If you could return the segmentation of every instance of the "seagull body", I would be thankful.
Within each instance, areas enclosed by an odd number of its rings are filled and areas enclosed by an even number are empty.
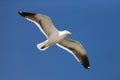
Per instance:
[[[18,12],[19,14],[28,20],[34,23],[35,23],[45,36],[46,36],[47,40],[44,41],[44,42],[37,44],[37,48],[40,50],[42,50],[42,51],[47,49],[48,47],[53,45],[55,44],[71,53],[72,53],[75,58],[80,62],[81,62],[81,63],[86,69],[90,68],[89,66],[89,62],[88,58],[86,54],[86,52],[83,47],[78,41],[72,40],[68,38],[67,39],[67,35],[71,34],[72,33],[66,30],[62,31],[57,30],[53,24],[51,20],[48,16],[41,14],[32,13],[26,12]]]

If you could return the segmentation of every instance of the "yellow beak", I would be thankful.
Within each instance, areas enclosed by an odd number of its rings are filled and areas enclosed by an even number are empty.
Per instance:
[[[68,34],[72,34],[72,33],[68,31]]]

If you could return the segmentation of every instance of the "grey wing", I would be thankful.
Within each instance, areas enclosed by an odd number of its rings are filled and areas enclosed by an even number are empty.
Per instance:
[[[32,13],[26,12],[18,12],[20,15],[24,17],[30,21],[35,23],[43,33],[48,39],[52,34],[58,34],[58,31],[54,26],[51,20],[48,16],[41,14]]]
[[[80,62],[81,62],[81,63],[84,67],[88,69],[89,68],[90,68],[88,57],[87,58],[86,52],[80,43],[76,41],[70,40],[72,39],[65,38],[65,39],[57,44],[58,46],[72,53],[75,58]]]

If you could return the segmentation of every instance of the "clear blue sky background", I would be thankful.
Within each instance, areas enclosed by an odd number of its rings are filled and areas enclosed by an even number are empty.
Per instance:
[[[119,80],[120,78],[120,0],[1,0],[0,3],[0,80]],[[91,68],[87,71],[82,65],[78,63],[74,57],[66,51],[56,46],[53,46],[48,49],[47,50],[42,52],[37,49],[36,44],[37,44],[45,40],[45,36],[40,32],[36,25],[26,20],[17,14],[18,11],[34,12],[39,13],[45,14],[51,17],[52,20],[54,24],[59,30],[63,30],[66,29],[72,32],[72,35],[68,36],[68,37],[79,41],[82,43],[86,50],[90,61]]]

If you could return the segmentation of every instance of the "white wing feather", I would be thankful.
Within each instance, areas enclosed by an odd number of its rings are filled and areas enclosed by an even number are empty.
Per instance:
[[[74,57],[80,62],[81,62],[81,63],[85,68],[89,68],[89,62],[88,58],[86,54],[86,52],[80,43],[76,41],[70,40],[72,39],[65,38],[65,39],[58,43],[57,45],[62,48],[73,54]]]
[[[26,12],[22,12],[20,13],[19,11],[19,14],[26,18],[28,20],[36,24],[43,34],[48,38],[51,36],[53,35],[51,34],[57,34],[57,36],[59,32],[58,31],[54,26],[52,23],[51,19],[47,16],[42,14],[30,13]]]

